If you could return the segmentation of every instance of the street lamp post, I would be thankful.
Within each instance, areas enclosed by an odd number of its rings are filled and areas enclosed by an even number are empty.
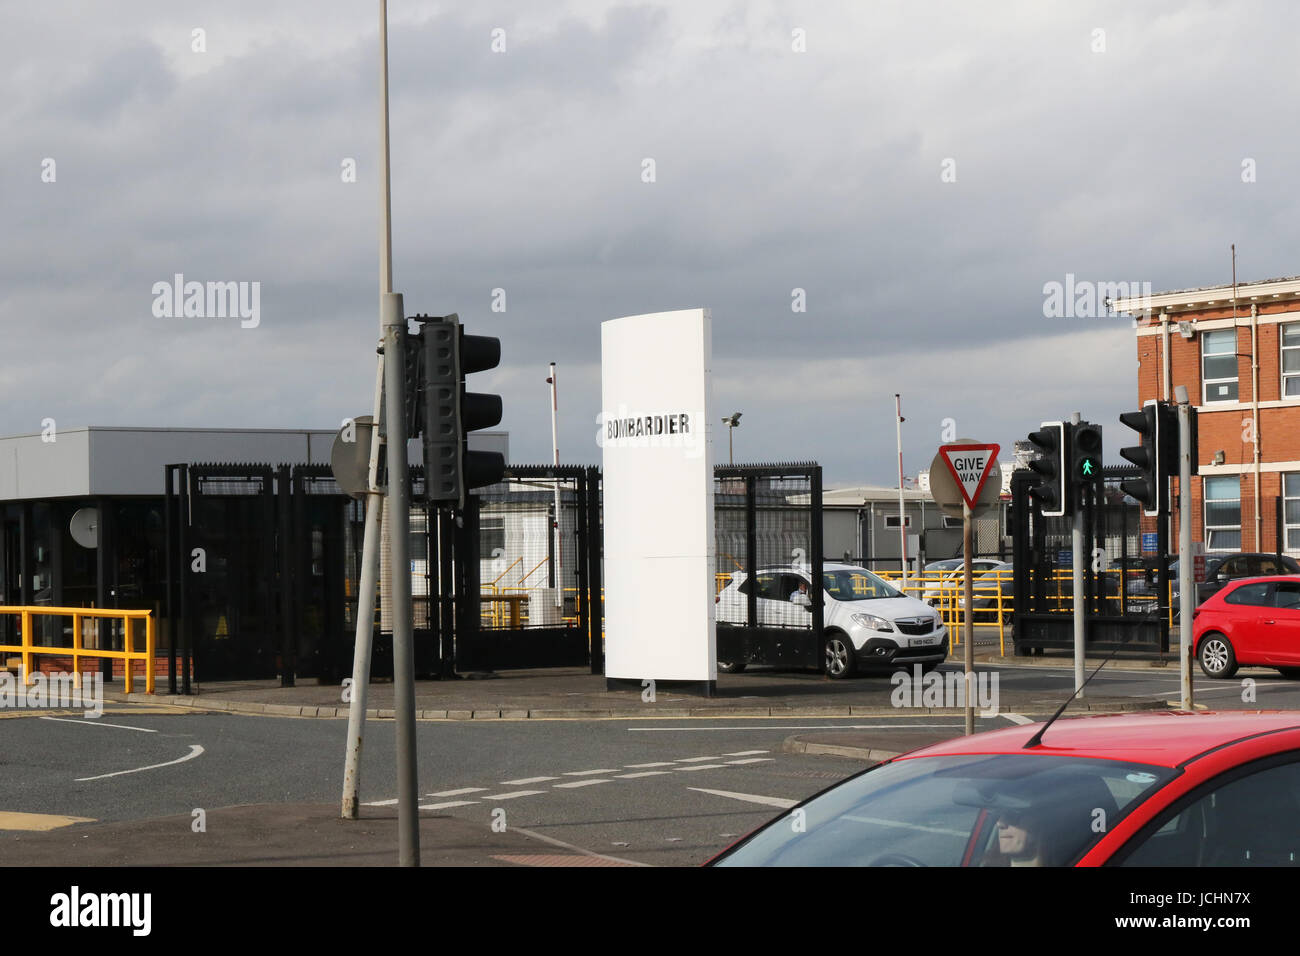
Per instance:
[[[735,412],[732,416],[722,419],[723,423],[728,427],[729,443],[729,464],[734,464],[733,444],[732,435],[735,427],[738,427],[740,418],[742,414],[741,412]]]

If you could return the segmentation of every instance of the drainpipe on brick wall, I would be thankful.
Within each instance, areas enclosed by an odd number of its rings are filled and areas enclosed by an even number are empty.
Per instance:
[[[1169,315],[1161,311],[1160,315],[1161,329],[1161,347],[1163,371],[1163,401],[1170,402],[1170,377],[1171,371],[1169,329]]]
[[[1261,465],[1261,443],[1259,413],[1259,369],[1257,339],[1258,317],[1258,306],[1252,303],[1251,310],[1252,407],[1253,423],[1253,457],[1255,512],[1255,551],[1263,551],[1262,534]]]

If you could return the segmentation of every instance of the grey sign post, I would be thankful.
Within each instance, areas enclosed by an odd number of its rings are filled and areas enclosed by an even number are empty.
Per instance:
[[[952,444],[941,446],[931,465],[930,476],[931,493],[936,503],[947,514],[963,517],[964,605],[963,626],[965,699],[965,734],[974,734],[975,677],[973,667],[973,577],[972,573],[973,529],[972,519],[987,512],[1001,499],[1001,471],[997,461],[999,446],[980,443],[967,439],[962,439]]]

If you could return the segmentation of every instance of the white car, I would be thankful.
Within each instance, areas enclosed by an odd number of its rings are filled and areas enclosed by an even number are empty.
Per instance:
[[[919,600],[905,595],[862,567],[829,563],[823,566],[824,629],[822,636],[826,674],[839,680],[858,670],[893,670],[919,663],[926,673],[947,659],[948,635],[939,613]],[[760,568],[756,575],[757,625],[762,628],[807,628],[812,625],[806,592],[811,583],[809,568],[801,566]],[[716,621],[721,624],[746,625],[750,583],[746,574],[737,570],[716,598]],[[744,661],[719,661],[719,670],[734,672],[744,669]]]

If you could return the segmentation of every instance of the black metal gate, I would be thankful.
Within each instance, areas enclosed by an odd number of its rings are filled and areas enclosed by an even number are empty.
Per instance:
[[[715,466],[714,479],[716,627],[719,669],[731,673],[752,663],[816,669],[824,666],[822,642],[824,611],[822,587],[809,587],[807,605],[790,600],[800,591],[799,582],[806,574],[814,583],[822,581],[822,474],[819,464],[805,462],[767,465]]]
[[[1106,467],[1101,481],[1087,484],[1083,513],[1083,594],[1086,610],[1085,646],[1089,653],[1122,649],[1153,654],[1169,653],[1169,631],[1167,522],[1144,518],[1140,504],[1120,491],[1119,480],[1136,477],[1136,468]],[[1073,649],[1073,615],[1072,516],[1045,517],[1028,492],[1038,479],[1032,471],[1023,468],[1012,475],[1012,529],[1014,560],[1014,646],[1016,655],[1036,654],[1045,649]],[[1144,536],[1156,535],[1156,549],[1143,548]]]
[[[589,665],[592,673],[603,673],[603,604],[601,582],[600,472],[592,466],[511,466],[500,483],[476,491],[462,517],[462,528],[445,528],[443,534],[452,541],[456,596],[464,613],[457,613],[455,660],[458,670],[472,670]]]

